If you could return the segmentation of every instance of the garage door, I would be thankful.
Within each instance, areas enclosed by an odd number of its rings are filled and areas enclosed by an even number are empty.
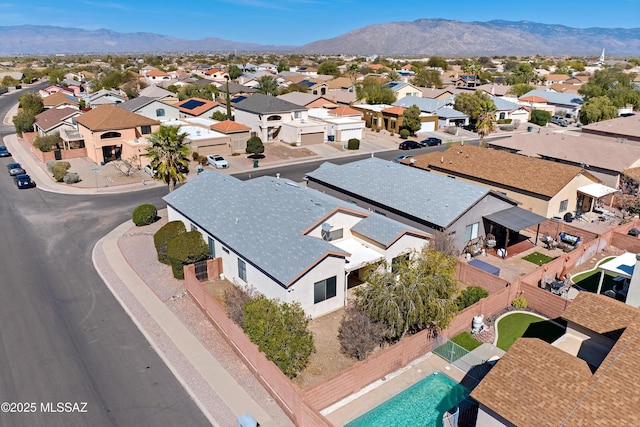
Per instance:
[[[320,144],[324,143],[324,132],[319,132],[317,133],[313,133],[305,134],[301,135],[301,144],[304,145]]]
[[[435,123],[433,122],[422,122],[421,125],[421,129],[417,132],[428,132],[435,131]]]
[[[206,156],[212,154],[227,155],[231,154],[228,144],[224,143],[225,144],[215,144],[207,145],[196,147],[192,147],[194,151],[196,151],[202,156]]]

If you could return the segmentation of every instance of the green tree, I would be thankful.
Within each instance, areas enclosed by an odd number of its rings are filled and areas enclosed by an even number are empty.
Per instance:
[[[390,70],[387,74],[387,79],[390,81],[399,81],[400,79],[400,77],[396,70]]]
[[[298,303],[281,303],[269,299],[262,295],[259,295],[246,303],[243,321],[243,329],[252,342],[256,344],[269,360],[276,364],[282,372],[290,378],[294,377],[307,366],[309,357],[315,350],[313,335],[308,329],[309,320]]]
[[[335,76],[336,77],[340,75],[340,72],[337,66],[337,64],[331,61],[324,61],[318,65],[318,74]]]
[[[211,119],[218,121],[224,121],[228,119],[227,114],[222,112],[223,111],[214,111],[212,114]]]
[[[420,253],[414,253],[410,259],[403,258],[400,262],[389,265],[385,262],[370,271],[366,278],[367,286],[355,288],[356,304],[369,315],[371,319],[385,325],[388,338],[392,340],[398,340],[406,334],[428,329],[434,332],[446,328],[457,311],[457,307],[454,298],[458,291],[455,275],[456,259],[452,256],[425,247]]]
[[[531,122],[540,126],[546,126],[551,120],[551,113],[547,111],[541,110],[532,110],[531,115],[530,122]]]
[[[65,72],[61,69],[54,68],[49,70],[48,75],[49,83],[52,84],[56,84],[61,82],[64,80],[64,76]]]
[[[230,65],[227,71],[231,80],[235,80],[242,75],[242,71],[239,67],[235,65]]]
[[[444,57],[438,56],[431,56],[427,62],[427,66],[434,68],[439,68],[445,71],[448,69],[448,63]]]
[[[466,85],[475,87],[481,84],[479,77],[480,72],[481,73],[482,69],[481,65],[477,63],[473,62],[468,62],[462,67],[463,71],[469,75],[473,76],[473,80],[472,84],[468,84]]]
[[[278,92],[278,84],[275,78],[271,76],[266,75],[258,78],[258,85],[256,88],[259,93],[267,95],[271,95],[275,96]]]
[[[41,97],[38,93],[29,93],[21,95],[18,99],[19,101],[19,106],[25,111],[31,112],[34,116],[44,111],[44,106],[43,101]]]
[[[40,135],[35,138],[33,145],[41,151],[44,152],[49,152],[57,148],[58,145],[61,140],[58,132],[51,135],[46,135],[44,136]]]
[[[434,88],[440,88],[443,86],[440,74],[437,70],[429,69],[419,69],[416,73],[413,79],[413,84],[417,86],[423,87]]]
[[[479,137],[479,147],[487,147],[483,139],[495,130],[495,114],[496,110],[495,106],[492,101],[480,103],[481,112],[479,116],[476,124],[477,130]]]
[[[150,144],[145,155],[151,159],[150,165],[156,172],[153,178],[162,181],[167,184],[170,192],[174,189],[176,184],[184,182],[187,179],[181,171],[189,165],[190,146],[184,141],[187,135],[186,133],[180,133],[178,126],[159,126],[161,127],[148,138]]]
[[[593,77],[578,90],[578,93],[583,96],[586,102],[594,98],[605,96],[608,97],[613,105],[618,108],[624,107],[630,104],[634,106],[634,109],[640,109],[640,94],[637,90],[633,80],[636,75],[632,73],[628,73],[616,68],[612,67],[601,70],[595,72]]]
[[[361,83],[356,86],[356,96],[358,100],[365,99],[367,104],[391,104],[397,100],[394,93],[390,87],[382,85],[379,80],[373,77],[367,77]]]
[[[508,93],[513,95],[519,98],[520,97],[529,92],[535,89],[534,86],[531,85],[527,83],[519,83],[514,85],[509,89]]]
[[[489,292],[483,288],[478,286],[470,286],[461,291],[460,295],[456,301],[456,302],[460,311],[476,303],[481,299],[489,296]]]
[[[215,85],[211,84],[203,85],[197,85],[193,84],[184,86],[178,93],[178,97],[180,101],[191,98],[199,98],[213,101],[219,93],[218,89]]]
[[[420,108],[415,104],[405,110],[403,114],[402,128],[409,130],[411,135],[414,135],[421,127]]]
[[[495,111],[496,109],[495,105],[487,93],[478,90],[473,93],[460,93],[456,96],[454,106],[455,109],[468,115],[473,122],[477,122],[481,114],[488,111]]]
[[[347,66],[347,70],[346,71],[349,76],[351,80],[352,84],[356,85],[355,84],[359,70],[359,65],[356,63],[352,63]]]
[[[35,115],[29,111],[20,111],[13,119],[13,123],[15,127],[17,135],[22,138],[24,132],[34,132]]]
[[[19,81],[10,76],[7,75],[3,77],[1,83],[0,81],[0,86],[4,87],[8,87],[12,86],[13,87],[19,84]]]
[[[617,117],[617,108],[608,96],[600,96],[592,98],[585,102],[580,111],[579,115],[581,123],[586,124],[592,123],[604,120],[608,120]]]
[[[167,243],[167,257],[171,265],[173,274],[176,279],[184,279],[184,266],[208,259],[209,257],[209,249],[200,232],[196,230],[179,234]]]
[[[260,137],[256,136],[253,136],[248,139],[246,146],[246,153],[256,155],[264,153],[265,148],[262,141]]]
[[[524,62],[520,62],[514,64],[510,74],[506,78],[506,83],[510,85],[514,85],[520,83],[525,83],[529,84],[537,78],[537,76],[531,64]],[[508,69],[505,65],[505,71]]]

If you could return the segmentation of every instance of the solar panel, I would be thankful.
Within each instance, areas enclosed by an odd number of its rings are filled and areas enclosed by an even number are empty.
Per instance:
[[[201,106],[205,104],[205,102],[197,100],[189,100],[180,106],[180,107],[185,109],[192,110]]]

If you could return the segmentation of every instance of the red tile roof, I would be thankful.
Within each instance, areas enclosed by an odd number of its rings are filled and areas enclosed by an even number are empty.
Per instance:
[[[343,106],[344,107],[340,107],[333,109],[330,110],[330,114],[336,115],[339,116],[348,116],[357,115],[361,116],[362,112],[349,107]]]
[[[145,75],[150,76],[169,76],[169,74],[163,71],[158,69],[155,69],[150,71]]]
[[[224,133],[245,132],[252,129],[249,127],[231,120],[226,120],[212,125],[211,124],[210,129],[218,131]]]
[[[406,108],[398,106],[394,106],[382,110],[382,113],[398,115],[399,116],[403,114],[406,109]]]

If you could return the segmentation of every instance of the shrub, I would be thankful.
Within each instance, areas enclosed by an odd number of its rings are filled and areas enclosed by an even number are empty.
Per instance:
[[[359,150],[360,140],[356,138],[351,138],[350,140],[349,138],[347,145],[347,149],[352,150]]]
[[[227,314],[233,322],[242,327],[244,322],[244,314],[245,306],[252,298],[253,291],[245,287],[234,284],[232,288],[225,291],[224,297]]]
[[[474,304],[480,300],[480,299],[485,298],[489,295],[488,291],[481,287],[477,286],[470,286],[461,291],[460,295],[456,300],[459,310],[462,310]]]
[[[148,225],[152,223],[156,220],[157,216],[157,210],[155,206],[150,204],[144,204],[138,206],[133,210],[132,215],[132,220],[136,226],[141,226]]]
[[[540,126],[546,126],[551,120],[551,113],[547,111],[541,110],[533,110],[531,113],[530,123],[531,122]]]
[[[37,148],[42,152],[49,152],[56,148],[60,141],[59,132],[54,134],[45,136],[37,136],[34,141],[33,145]]]
[[[69,184],[74,184],[80,182],[80,178],[78,173],[72,172],[68,172],[64,175],[63,179],[64,183]]]
[[[197,162],[199,161],[200,157],[199,153],[195,151],[193,151],[192,154],[192,159]]]
[[[54,178],[57,182],[63,182],[64,177],[68,170],[71,166],[69,162],[65,161],[60,161],[53,164],[50,168],[52,174]]]
[[[401,139],[407,139],[409,137],[410,133],[411,132],[407,129],[401,129],[399,133]]]
[[[195,230],[179,234],[167,244],[167,256],[171,265],[174,277],[178,279],[184,279],[184,274],[183,267],[196,262],[205,260],[209,258],[209,250],[199,231]]]
[[[170,241],[179,235],[186,232],[186,228],[182,221],[169,221],[154,234],[154,243],[158,258],[159,261],[165,264],[170,264],[167,254],[167,246]]]
[[[57,162],[53,160],[50,160],[46,162],[46,167],[47,169],[51,174],[52,170],[52,166]]]
[[[512,119],[500,119],[495,123],[500,124],[510,124],[512,123]]]
[[[340,324],[338,334],[341,350],[345,355],[359,360],[363,360],[378,346],[384,341],[384,332],[381,324],[370,319],[368,315],[354,305],[350,305],[346,309]]]
[[[256,136],[252,136],[247,140],[246,149],[246,153],[251,154],[260,154],[264,153],[265,148],[262,141],[260,137]]]
[[[299,303],[281,303],[275,300],[271,300],[260,294],[245,305],[243,329],[252,342],[265,354],[266,358],[276,364],[282,372],[290,378],[294,377],[307,366],[310,354],[315,350],[313,339],[313,335],[307,328],[309,321]]]
[[[525,298],[523,297],[518,297],[520,298],[515,298],[512,302],[512,306],[517,309],[523,309],[527,308],[528,304]]]
[[[514,126],[510,124],[507,124],[499,126],[499,129],[503,131],[512,131],[514,130]]]

